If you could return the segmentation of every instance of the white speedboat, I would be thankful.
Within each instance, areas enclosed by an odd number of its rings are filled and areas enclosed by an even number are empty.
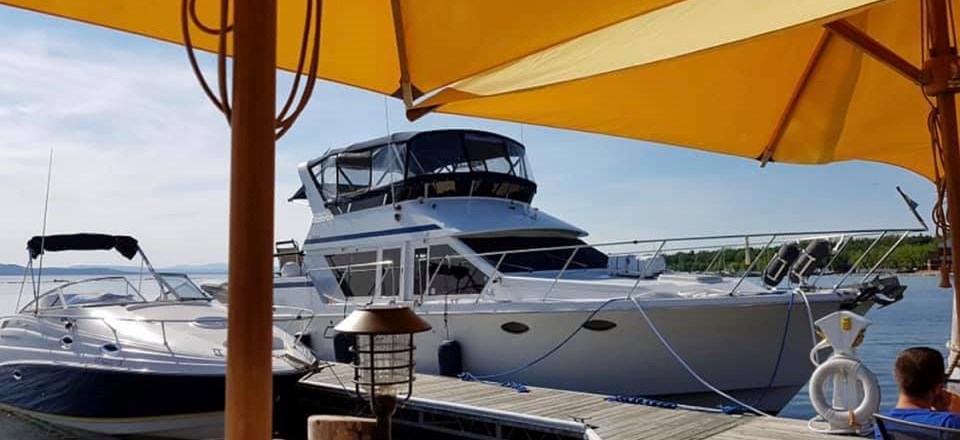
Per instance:
[[[852,237],[905,237],[911,230],[789,234],[639,240],[588,246],[583,240],[587,233],[530,205],[537,189],[522,144],[496,134],[470,130],[441,130],[393,135],[332,150],[298,167],[303,186],[291,199],[306,199],[315,216],[301,250],[287,242],[277,248],[282,272],[275,282],[275,303],[312,309],[317,315],[308,343],[321,359],[348,359],[347,342],[334,335],[333,327],[355,307],[374,302],[410,304],[435,330],[417,336],[417,368],[419,372],[453,374],[468,371],[474,377],[606,394],[657,397],[711,405],[725,401],[708,388],[707,383],[763,410],[778,412],[807,381],[813,368],[807,357],[813,343],[811,321],[842,308],[865,312],[874,302],[899,300],[904,288],[892,277],[875,277],[872,270],[858,282],[846,283],[848,276],[825,287],[815,285],[823,268]],[[720,271],[681,273],[667,270],[664,257],[686,250],[743,246],[745,240],[767,245],[741,277],[721,275]],[[745,276],[764,268],[765,281]],[[756,262],[775,254],[774,263],[758,267]],[[704,380],[696,380],[680,359]]]
[[[46,251],[114,249],[130,260],[140,254],[146,274],[128,276],[110,276],[66,282],[42,293],[34,282],[34,298],[16,314],[0,317],[0,404],[43,421],[72,428],[106,434],[125,434],[191,439],[222,438],[226,363],[226,308],[212,300],[184,275],[156,273],[133,237],[92,234],[36,236],[27,243],[32,261]],[[274,371],[275,393],[288,392],[313,360],[308,350],[285,331],[274,331]]]

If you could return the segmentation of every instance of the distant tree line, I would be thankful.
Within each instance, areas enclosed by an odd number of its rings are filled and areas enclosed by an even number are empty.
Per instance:
[[[747,268],[745,247],[712,250],[681,252],[665,255],[667,266],[673,270],[696,272],[705,271],[712,262],[711,271],[741,272]],[[907,237],[899,246],[880,266],[885,269],[905,271],[926,269],[929,252],[939,251],[939,240],[931,236],[923,235]],[[847,271],[867,250],[875,238],[850,239],[833,261],[828,270],[836,272]],[[895,242],[898,237],[885,237],[866,255],[859,269],[872,267]],[[757,260],[752,271],[761,271],[778,251],[780,246],[773,246],[761,255],[762,247],[750,246],[750,253],[753,260]],[[801,249],[807,246],[807,241],[800,243]]]

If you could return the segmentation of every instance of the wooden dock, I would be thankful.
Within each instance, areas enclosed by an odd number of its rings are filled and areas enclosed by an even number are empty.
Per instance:
[[[422,374],[417,376],[412,398],[403,405],[394,418],[395,426],[416,434],[417,438],[425,438],[424,433],[433,434],[432,438],[503,439],[601,439],[605,440],[648,439],[700,439],[723,440],[785,439],[815,440],[832,437],[807,430],[806,421],[801,420],[715,413],[678,409],[669,409],[606,401],[602,395],[532,387],[525,393],[495,384],[463,381],[459,379]],[[357,415],[367,412],[366,402],[357,398],[351,381],[352,367],[342,364],[329,364],[302,380],[302,404],[314,413]]]

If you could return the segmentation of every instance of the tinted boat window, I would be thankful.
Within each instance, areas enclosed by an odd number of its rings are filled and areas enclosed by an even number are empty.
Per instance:
[[[477,253],[483,254],[488,253],[530,249],[574,246],[586,244],[577,238],[559,237],[475,237],[460,239],[468,246]],[[574,249],[558,249],[508,254],[500,265],[499,270],[504,273],[561,270]],[[607,267],[607,256],[593,247],[582,247],[578,251],[566,270],[602,268]],[[500,258],[499,254],[484,256],[492,265],[496,265]]]
[[[412,144],[408,145],[409,153],[408,173],[412,176],[426,174],[441,174],[459,171],[466,172],[470,171],[469,167],[464,156],[461,141],[461,136],[459,132],[439,132],[418,138]]]
[[[428,253],[426,248],[415,249],[415,258],[416,262],[414,278],[414,295],[420,295],[425,289],[429,288],[428,294],[434,295],[457,294],[477,294],[481,292],[487,281],[487,276],[464,258],[458,258],[458,253],[450,247],[445,245],[431,246]],[[429,280],[433,277],[432,284]],[[445,260],[447,256],[451,257]]]
[[[377,265],[376,251],[345,254],[327,255],[326,259],[338,282],[344,295],[348,297],[355,296],[371,296],[375,293]]]
[[[400,249],[385,249],[383,252],[383,259],[381,267],[382,273],[381,292],[381,296],[395,296],[399,294],[400,282],[400,275],[402,271],[401,262],[401,253]]]
[[[396,182],[403,180],[403,175],[402,164],[400,157],[394,149],[393,145],[376,148],[372,153],[372,188],[377,188]]]
[[[342,153],[337,156],[338,180],[338,195],[342,195],[365,190],[370,187],[371,179],[371,151],[366,151],[355,153]]]
[[[408,176],[474,172],[488,172],[512,175],[526,179],[532,179],[527,170],[524,148],[520,144],[500,136],[476,132],[451,131],[425,134],[412,139],[408,145]]]
[[[474,134],[464,134],[464,145],[473,171],[481,171],[494,172],[506,174],[516,174],[512,172],[512,164],[507,158],[506,144],[503,138],[486,135]]]
[[[321,163],[322,181],[322,193],[324,198],[330,200],[336,198],[337,186],[337,174],[335,161],[335,157],[332,157],[325,160]]]

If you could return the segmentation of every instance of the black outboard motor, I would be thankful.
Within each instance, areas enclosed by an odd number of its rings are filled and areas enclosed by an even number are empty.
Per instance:
[[[829,241],[824,239],[817,239],[811,241],[791,268],[790,275],[790,279],[792,283],[800,284],[809,276],[819,269],[824,268],[829,261],[831,253],[831,245]]]
[[[770,261],[761,274],[762,279],[765,285],[772,288],[777,286],[787,275],[791,267],[800,255],[801,251],[798,244],[794,242],[783,243],[776,255]]]
[[[855,302],[848,307],[852,308],[866,301],[871,301],[882,308],[902,300],[907,286],[901,285],[898,278],[892,275],[877,275],[873,280],[857,284],[857,287],[860,291]]]

